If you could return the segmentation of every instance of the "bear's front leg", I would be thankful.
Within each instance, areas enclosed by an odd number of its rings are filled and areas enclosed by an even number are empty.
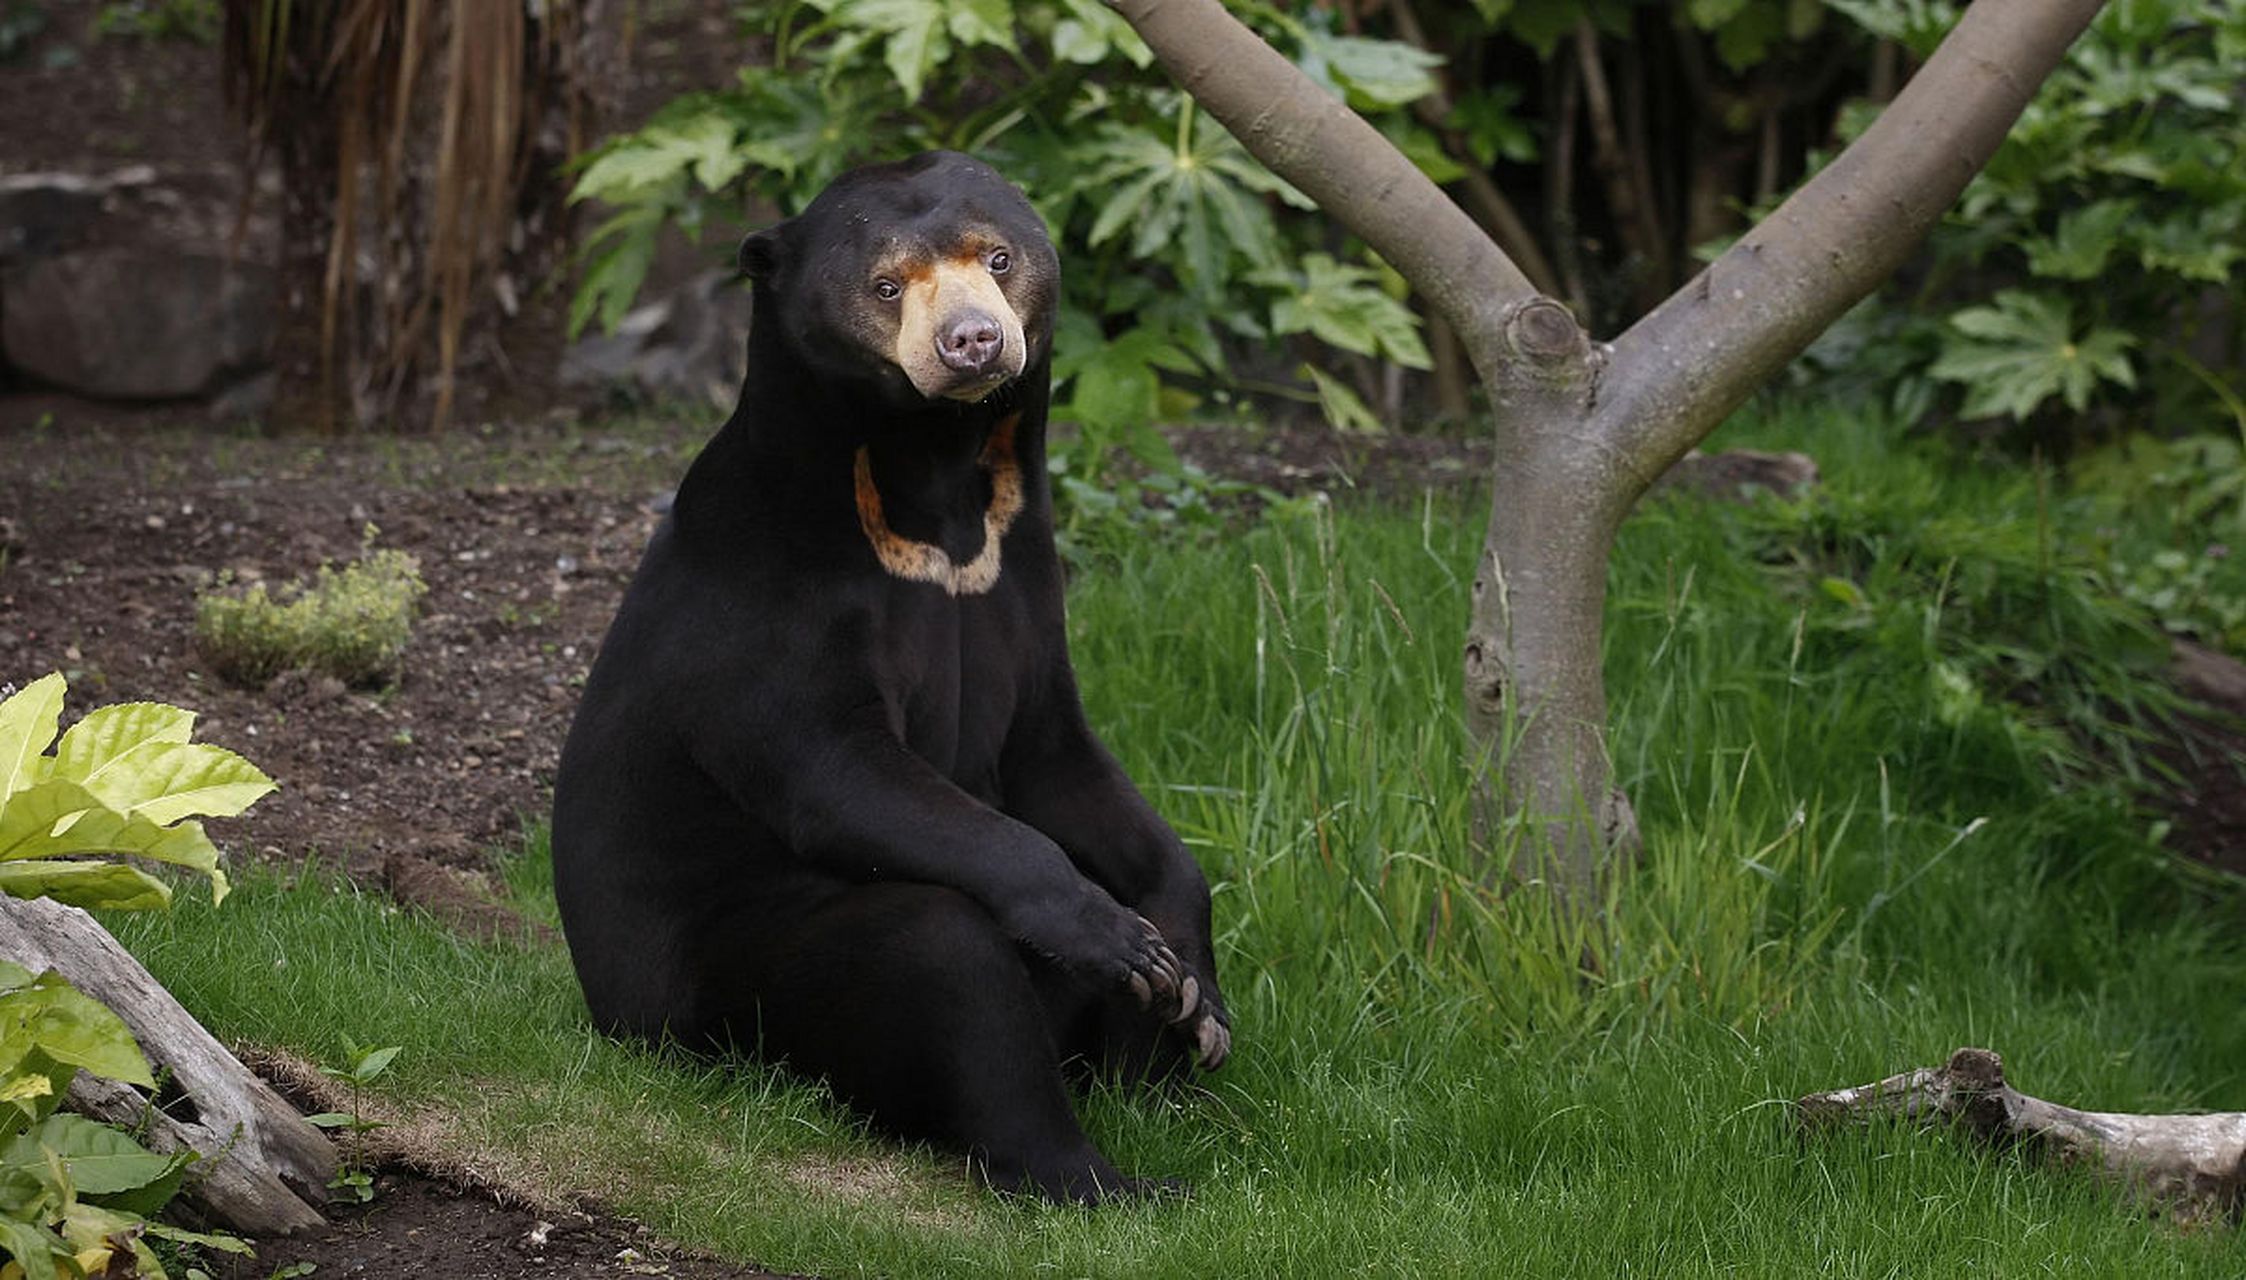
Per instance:
[[[698,725],[695,760],[748,813],[781,836],[797,861],[850,884],[909,882],[955,889],[980,905],[1006,934],[1105,991],[1142,995],[1149,1007],[1174,1009],[1189,968],[1157,928],[1085,873],[1046,835],[969,795],[896,740],[876,704],[855,710],[813,705],[773,719],[799,728],[789,735],[743,735],[734,726],[758,720],[717,709]]]
[[[1175,999],[1142,1003],[1190,1047],[1190,1058],[1206,1071],[1220,1067],[1231,1051],[1231,1021],[1218,984],[1212,944],[1210,898],[1206,877],[1174,832],[1150,806],[1076,712],[1051,716],[1036,734],[1025,733],[1009,746],[1002,776],[1008,812],[1055,841],[1081,871],[1122,904],[1139,912],[1184,963]]]

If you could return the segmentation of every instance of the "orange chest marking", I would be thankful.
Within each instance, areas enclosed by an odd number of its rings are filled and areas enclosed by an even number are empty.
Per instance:
[[[884,570],[896,578],[939,585],[950,595],[980,595],[992,589],[1001,574],[1001,541],[1023,506],[1022,480],[1012,444],[1018,415],[1004,418],[993,430],[978,461],[991,481],[991,496],[984,518],[984,542],[976,557],[961,565],[939,546],[897,534],[885,521],[881,496],[873,478],[868,450],[862,446],[856,451],[854,469],[856,505],[861,527]]]

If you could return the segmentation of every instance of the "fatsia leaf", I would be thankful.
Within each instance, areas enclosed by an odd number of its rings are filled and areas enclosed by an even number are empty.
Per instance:
[[[678,178],[698,159],[695,144],[668,132],[651,130],[632,136],[601,153],[582,171],[568,198],[574,201],[592,198],[615,200],[638,194]]]
[[[1443,64],[1443,57],[1406,43],[1352,36],[1335,36],[1312,30],[1306,34],[1303,49],[1306,62],[1323,67],[1351,101],[1359,107],[1387,108],[1407,105],[1434,92],[1437,87],[1433,72]]]
[[[653,260],[659,235],[665,224],[660,204],[640,204],[627,207],[595,230],[586,240],[586,252],[591,259],[569,308],[568,333],[573,337],[597,316],[604,331],[614,331],[626,314]]]
[[[29,784],[38,762],[56,736],[66,685],[63,675],[52,673],[37,680],[0,703],[0,805],[8,804],[11,795]]]
[[[676,144],[692,153],[691,171],[695,181],[706,190],[713,192],[721,191],[741,174],[747,159],[737,144],[737,130],[732,120],[716,111],[695,118],[680,126]]]
[[[2071,306],[2062,298],[2011,290],[1999,292],[1993,306],[1967,309],[1951,317],[1951,327],[1968,337],[1948,342],[1929,371],[1933,377],[1962,384],[1968,389],[1963,411],[1969,417],[2007,415],[2023,420],[2056,395],[2077,411],[2087,405],[2089,394],[2100,380],[2134,386],[2134,373],[2125,353],[2136,339],[2115,329],[2098,329],[2078,339],[2074,333]]]
[[[1337,430],[1376,433],[1382,430],[1382,423],[1346,383],[1321,371],[1314,365],[1306,363],[1300,367],[1310,378],[1316,388],[1322,410],[1329,423]]]
[[[2109,256],[2120,243],[2120,231],[2136,212],[2136,202],[2122,198],[2097,201],[2062,216],[2051,239],[2037,238],[2026,243],[2031,272],[2040,277],[2071,280],[2093,280],[2105,272]]]
[[[1052,47],[1056,57],[1082,65],[1093,65],[1105,59],[1111,48],[1141,70],[1151,66],[1153,54],[1125,20],[1097,0],[1062,0],[1067,14],[1053,28]]]
[[[952,38],[965,46],[989,45],[1010,49],[1014,47],[1013,28],[1014,17],[1011,0],[947,0],[947,27]]]
[[[1383,356],[1413,368],[1427,368],[1431,360],[1417,332],[1417,321],[1410,310],[1376,286],[1377,273],[1365,267],[1339,263],[1328,254],[1306,254],[1300,272],[1259,272],[1253,279],[1283,290],[1272,304],[1272,328],[1277,334],[1307,332],[1334,346],[1367,355]]]
[[[98,707],[65,732],[56,748],[54,775],[84,784],[130,750],[151,743],[188,743],[196,717],[194,712],[162,703],[136,702]]]

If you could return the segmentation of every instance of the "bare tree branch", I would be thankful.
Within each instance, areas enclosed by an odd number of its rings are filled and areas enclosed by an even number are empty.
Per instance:
[[[1537,292],[1524,275],[1477,224],[1364,120],[1211,0],[1108,0],[1154,51],[1185,91],[1214,116],[1264,165],[1302,190],[1408,279],[1454,325],[1470,353],[1493,352],[1507,308]]]
[[[2130,1186],[2181,1223],[2236,1220],[2246,1203],[2246,1113],[2148,1115],[2081,1111],[2022,1094],[2006,1083],[2001,1058],[1988,1049],[1960,1048],[1942,1068],[1920,1068],[1871,1084],[1808,1095],[1796,1101],[1796,1115],[1806,1130],[1884,1119],[1913,1121],[1923,1126],[1954,1125],[1995,1146],[2022,1144],[2050,1160],[2094,1167]]]
[[[1869,131],[1730,250],[1617,340],[1595,427],[1614,449],[1635,455],[1640,473],[1659,475],[1838,317],[1892,274],[1991,156],[2041,83],[2102,6],[2102,0],[1979,0]]]

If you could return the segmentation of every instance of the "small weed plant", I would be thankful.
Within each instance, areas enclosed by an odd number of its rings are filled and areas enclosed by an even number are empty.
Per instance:
[[[163,881],[114,857],[127,855],[188,867],[209,878],[214,904],[228,893],[218,854],[193,815],[232,816],[274,789],[268,777],[226,749],[189,742],[194,713],[158,703],[125,704],[97,709],[56,739],[66,682],[56,673],[0,700],[0,891],[21,898],[48,897],[80,907],[134,910],[168,907],[173,894]],[[196,1155],[152,1153],[119,1129],[56,1109],[79,1069],[148,1090],[157,1088],[148,1063],[122,1019],[51,971],[39,974],[0,960],[0,1257],[0,1280],[40,1280],[128,1274],[162,1280],[166,1271],[148,1243],[152,1240],[246,1254],[249,1246],[233,1237],[193,1232],[152,1220],[178,1190]]]
[[[364,1115],[364,1090],[385,1073],[403,1046],[362,1047],[347,1035],[344,1039],[344,1066],[321,1068],[323,1074],[346,1083],[350,1093],[350,1110],[346,1112],[323,1112],[306,1117],[309,1122],[320,1128],[341,1131],[349,1136],[336,1173],[328,1185],[337,1198],[366,1203],[374,1198],[373,1170],[366,1158],[365,1135],[386,1125]]]
[[[375,529],[369,525],[359,559],[339,569],[323,564],[312,582],[285,586],[275,593],[260,581],[240,590],[225,585],[198,598],[195,634],[198,650],[221,676],[238,684],[258,687],[285,670],[302,669],[333,677],[352,687],[378,686],[396,680],[418,601],[427,593],[416,559],[400,550],[374,548]]]

